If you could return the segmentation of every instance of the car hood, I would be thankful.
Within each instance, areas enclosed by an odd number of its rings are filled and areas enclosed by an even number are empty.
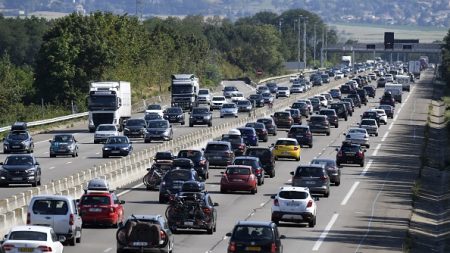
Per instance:
[[[346,138],[357,139],[364,139],[368,138],[366,136],[366,134],[358,133],[350,133],[346,135],[348,137]]]
[[[114,131],[96,131],[95,134],[110,135],[115,135],[118,133]]]
[[[2,168],[9,171],[20,171],[30,169],[35,167],[32,165],[24,164],[26,165],[3,165]]]
[[[221,111],[232,112],[232,111],[236,111],[238,109],[236,108],[222,108]]]
[[[141,129],[146,127],[143,126],[125,126],[125,128],[130,129]]]

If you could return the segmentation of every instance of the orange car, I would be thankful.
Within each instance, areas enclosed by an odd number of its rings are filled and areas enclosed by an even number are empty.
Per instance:
[[[224,173],[223,171],[220,185],[220,189],[221,193],[226,193],[230,191],[249,191],[253,194],[257,193],[257,176],[253,172],[252,167],[248,166],[240,165],[229,165]]]

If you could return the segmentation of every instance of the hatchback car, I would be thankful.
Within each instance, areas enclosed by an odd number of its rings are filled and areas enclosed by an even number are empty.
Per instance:
[[[264,123],[254,122],[250,122],[246,123],[245,127],[250,127],[254,128],[258,136],[258,139],[264,142],[267,142],[268,140],[268,132],[266,128]]]
[[[241,128],[237,128],[240,132],[245,144],[248,146],[258,146],[258,142],[259,140],[256,131],[253,127],[239,127]]]
[[[222,177],[220,183],[220,192],[225,193],[233,191],[249,191],[253,194],[257,193],[257,189],[258,179],[253,170],[251,166],[239,165],[229,165],[225,171],[226,172],[222,172]]]
[[[391,105],[383,104],[385,105],[380,105],[376,108],[379,109],[383,109],[385,112],[387,116],[387,117],[392,119],[394,116],[394,111],[395,111],[394,107],[390,106]]]
[[[145,119],[128,119],[125,124],[123,131],[124,135],[130,138],[134,137],[143,138],[144,138],[147,130],[147,123]]]
[[[205,180],[209,178],[209,163],[205,156],[204,157],[203,151],[194,149],[183,149],[178,152],[177,158],[185,158],[189,159],[193,162],[194,168],[197,172],[199,176],[200,177]]]
[[[58,155],[71,155],[72,157],[76,157],[78,156],[79,146],[78,148],[78,143],[73,134],[56,134],[53,138],[52,140],[49,140],[50,144],[50,149],[49,151],[50,157],[55,157]]]
[[[303,146],[307,146],[311,148],[313,147],[313,136],[309,126],[303,125],[293,125],[288,132],[287,137],[290,138],[296,139],[299,144],[303,147]]]
[[[343,134],[346,136],[346,142],[357,144],[370,148],[369,139],[369,135],[366,129],[362,128],[349,128],[347,132],[348,133]]]
[[[34,143],[33,139],[30,134],[26,131],[19,130],[10,131],[6,138],[3,138],[3,153],[6,154],[18,152],[23,152],[30,153],[34,152]]]
[[[372,109],[370,110],[374,111],[378,114],[380,121],[381,124],[382,122],[385,126],[387,123],[387,118],[388,118],[386,113],[385,110],[381,109]]]
[[[327,135],[328,137],[330,134],[330,124],[326,115],[314,115],[310,117],[308,125],[312,133],[323,133]]]
[[[210,166],[226,166],[231,165],[233,161],[235,156],[231,145],[229,142],[219,141],[212,141],[208,142],[205,149],[204,150],[204,154],[208,161]]]
[[[299,187],[285,186],[280,188],[279,192],[276,195],[272,196],[273,202],[271,210],[271,221],[278,225],[280,221],[288,222],[301,223],[308,223],[309,227],[314,227],[316,224],[317,207],[315,202],[311,195],[310,196],[309,188],[305,187]]]
[[[169,199],[170,195],[176,194],[181,191],[182,187],[185,182],[191,181],[198,182],[199,187],[202,192],[205,188],[204,182],[200,178],[197,173],[194,169],[172,169],[166,173],[162,179],[159,189],[159,203],[166,203]]]
[[[224,103],[221,108],[220,111],[220,118],[228,117],[229,116],[237,118],[238,116],[238,108],[236,104],[234,103]]]
[[[264,104],[264,99],[262,95],[260,94],[251,94],[248,98],[248,99],[252,104],[254,108],[259,107],[263,107],[265,103]]]
[[[353,111],[354,112],[355,105],[353,99],[349,98],[345,98],[341,99],[342,102],[346,102],[350,103],[351,107],[349,111],[348,109],[349,115],[353,116],[352,115]]]
[[[164,115],[164,119],[168,120],[170,124],[171,123],[180,123],[181,125],[185,125],[185,116],[182,108],[180,107],[172,107],[168,108],[163,111]]]
[[[262,252],[283,253],[283,247],[281,240],[286,238],[285,236],[280,234],[277,226],[274,222],[260,221],[238,221],[234,227],[232,232],[225,235],[230,238],[228,246],[227,253],[246,252]]]
[[[0,162],[0,186],[7,186],[10,184],[30,184],[34,187],[41,185],[41,169],[39,163],[33,155],[27,154],[18,154],[16,155],[10,155],[6,158],[4,162]]]
[[[117,136],[119,135],[119,131],[116,125],[114,124],[100,124],[97,128],[94,135],[94,143],[102,143],[106,142],[109,137]]]
[[[277,88],[279,89],[278,90],[276,94],[276,98],[283,97],[290,97],[290,92],[289,87],[281,86]]]
[[[169,141],[173,139],[173,132],[172,125],[170,125],[169,121],[165,120],[154,120],[148,122],[146,136],[145,134],[144,141],[145,143],[149,143],[153,141]]]
[[[345,108],[348,114],[348,116],[351,116],[349,117],[353,116],[353,108],[351,102],[346,101],[342,101],[342,102],[345,106]]]
[[[220,141],[229,142],[235,155],[236,156],[240,156],[244,154],[246,150],[247,147],[241,135],[229,134],[223,134],[220,140]]]
[[[377,123],[375,119],[362,119],[360,123],[359,124],[359,128],[363,128],[366,129],[369,135],[373,135],[378,136],[378,132],[379,128]]]
[[[273,118],[278,129],[279,128],[287,128],[289,129],[294,123],[293,119],[290,112],[284,111],[278,111],[280,112],[276,112],[273,114]]]
[[[341,146],[340,148],[336,148],[337,153],[336,156],[336,162],[339,167],[342,164],[358,164],[362,167],[364,167],[365,157],[365,149],[363,149],[361,145],[352,143],[347,141],[344,141]]]
[[[265,126],[267,130],[268,134],[273,134],[271,135],[276,136],[277,134],[277,127],[273,118],[267,118],[259,118],[255,121],[258,123],[263,123]]]
[[[132,142],[125,136],[112,136],[114,137],[109,137],[104,145],[103,144],[102,151],[102,156],[103,158],[107,158],[111,156],[128,156],[133,150]]]
[[[189,122],[189,127],[193,127],[195,125],[208,125],[208,127],[212,127],[212,119],[213,121],[212,113],[207,109],[209,108],[201,107],[194,107],[190,113]],[[214,103],[214,97],[213,99],[213,105]]]
[[[239,156],[241,157],[236,157],[233,162],[233,165],[243,165],[252,167],[253,173],[256,175],[257,179],[258,185],[260,185],[264,184],[265,172],[261,163],[258,157],[246,156]]]
[[[292,138],[280,138],[274,143],[276,144],[272,144],[273,148],[273,152],[275,160],[277,160],[280,158],[292,158],[296,160],[296,161],[300,161],[301,149],[300,145],[299,144],[296,139]]]
[[[335,109],[322,109],[319,111],[319,115],[323,115],[327,116],[328,122],[331,124],[329,125],[334,125],[335,128],[338,128],[339,126],[339,122],[338,115],[336,113]]]
[[[119,199],[114,192],[106,191],[95,191],[87,190],[85,194],[81,196],[78,206],[80,215],[82,219],[83,226],[90,225],[106,225],[115,227],[119,227],[123,223],[124,219],[124,207],[125,201]]]
[[[292,186],[303,187],[308,187],[311,194],[323,194],[325,198],[330,196],[330,179],[324,165],[322,164],[316,164],[314,165],[301,165],[297,167],[295,171],[291,172],[292,178]]]
[[[341,170],[340,166],[338,166],[335,159],[314,158],[310,163],[310,164],[315,165],[315,164],[324,165],[331,182],[332,183],[336,186],[339,186],[341,181]]]
[[[302,123],[302,116],[299,109],[292,108],[289,108],[285,109],[285,111],[289,111],[291,114],[292,119],[293,117],[294,124],[298,124],[301,125]]]

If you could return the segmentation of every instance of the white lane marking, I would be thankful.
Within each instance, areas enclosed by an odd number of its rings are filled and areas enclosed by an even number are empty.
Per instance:
[[[382,140],[381,140],[383,143],[388,136],[389,134],[389,131],[387,131],[383,136]]]
[[[105,253],[111,251],[112,249],[113,248],[108,248],[104,250]]]
[[[388,130],[391,130],[394,124],[394,122],[393,122],[389,125]]]
[[[393,121],[394,122],[397,120],[398,116],[398,114],[394,116]],[[397,112],[400,113],[401,109]]]
[[[377,156],[377,154],[381,146],[381,142],[380,145],[379,143],[372,154],[372,156]]]
[[[370,158],[367,164],[361,173],[360,176],[365,176],[365,175],[369,169],[373,162],[372,158],[371,160]]]
[[[54,166],[50,167],[49,166],[49,170],[51,170],[55,168]]]
[[[98,155],[101,153],[98,152],[94,154]]]
[[[67,162],[65,163],[67,164],[71,164],[73,162],[71,161]]]
[[[47,152],[42,153],[44,154],[49,154],[48,150]]]
[[[141,183],[136,185],[132,187],[131,188],[131,189],[126,190],[116,195],[120,197],[121,196],[130,192],[131,192],[131,190],[138,188],[144,185],[142,184],[144,183]]]
[[[263,207],[265,204],[265,202],[264,202],[260,204],[260,207]]]
[[[342,206],[346,205],[351,196],[356,189],[360,183],[359,181],[356,181],[352,186],[348,193],[347,193],[345,197],[341,203]]]
[[[322,243],[325,239],[328,234],[329,230],[331,230],[331,229],[333,225],[337,219],[339,215],[340,214],[335,213],[332,217],[328,224],[327,225],[312,249],[314,251],[318,251]]]

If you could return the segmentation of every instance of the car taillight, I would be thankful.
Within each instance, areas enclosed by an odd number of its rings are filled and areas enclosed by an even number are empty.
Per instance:
[[[298,147],[294,147],[295,152],[296,150],[300,150],[299,149]]]
[[[288,120],[289,123],[292,123],[293,119],[290,117]]]
[[[31,216],[30,218],[31,214],[29,213],[27,213],[27,219],[26,224],[31,224]]]
[[[328,179],[328,177],[324,175],[325,176],[321,176],[320,179],[324,181]]]
[[[69,221],[69,225],[74,225],[74,215],[72,214],[70,214]]]
[[[267,130],[265,129],[262,130],[263,133],[267,133]]]
[[[343,155],[342,152],[343,151],[339,151],[337,154],[338,157],[341,157]]]
[[[240,144],[239,148],[240,150],[244,150],[245,149],[245,145],[244,144]]]
[[[236,243],[234,242],[230,242],[228,247],[228,251],[231,252],[235,252],[236,250]]]
[[[48,246],[38,246],[37,248],[42,252],[52,252],[52,248]]]
[[[258,168],[257,167],[256,172],[257,175],[262,174],[262,169]]]
[[[11,251],[14,247],[14,245],[10,244],[4,244],[2,247],[5,252],[7,251]]]
[[[201,165],[205,165],[206,164],[206,160],[202,160],[198,163]]]
[[[211,213],[211,209],[207,207],[204,207],[203,210],[204,213],[208,215]]]
[[[273,205],[274,203],[274,206],[279,206],[279,200],[275,198],[274,201]]]
[[[362,158],[363,156],[363,152],[360,151],[357,153],[358,157]]]
[[[271,246],[271,253],[276,253],[277,247],[275,243],[272,243]]]
[[[313,201],[311,200],[310,199],[307,205],[307,208],[312,207]]]
[[[227,157],[231,157],[232,154],[233,153],[228,151],[225,153]]]
[[[162,230],[160,230],[160,234],[161,240],[165,240],[166,238],[166,233]]]
[[[307,132],[309,133],[306,133],[306,136],[309,137],[311,136],[311,133]]]

